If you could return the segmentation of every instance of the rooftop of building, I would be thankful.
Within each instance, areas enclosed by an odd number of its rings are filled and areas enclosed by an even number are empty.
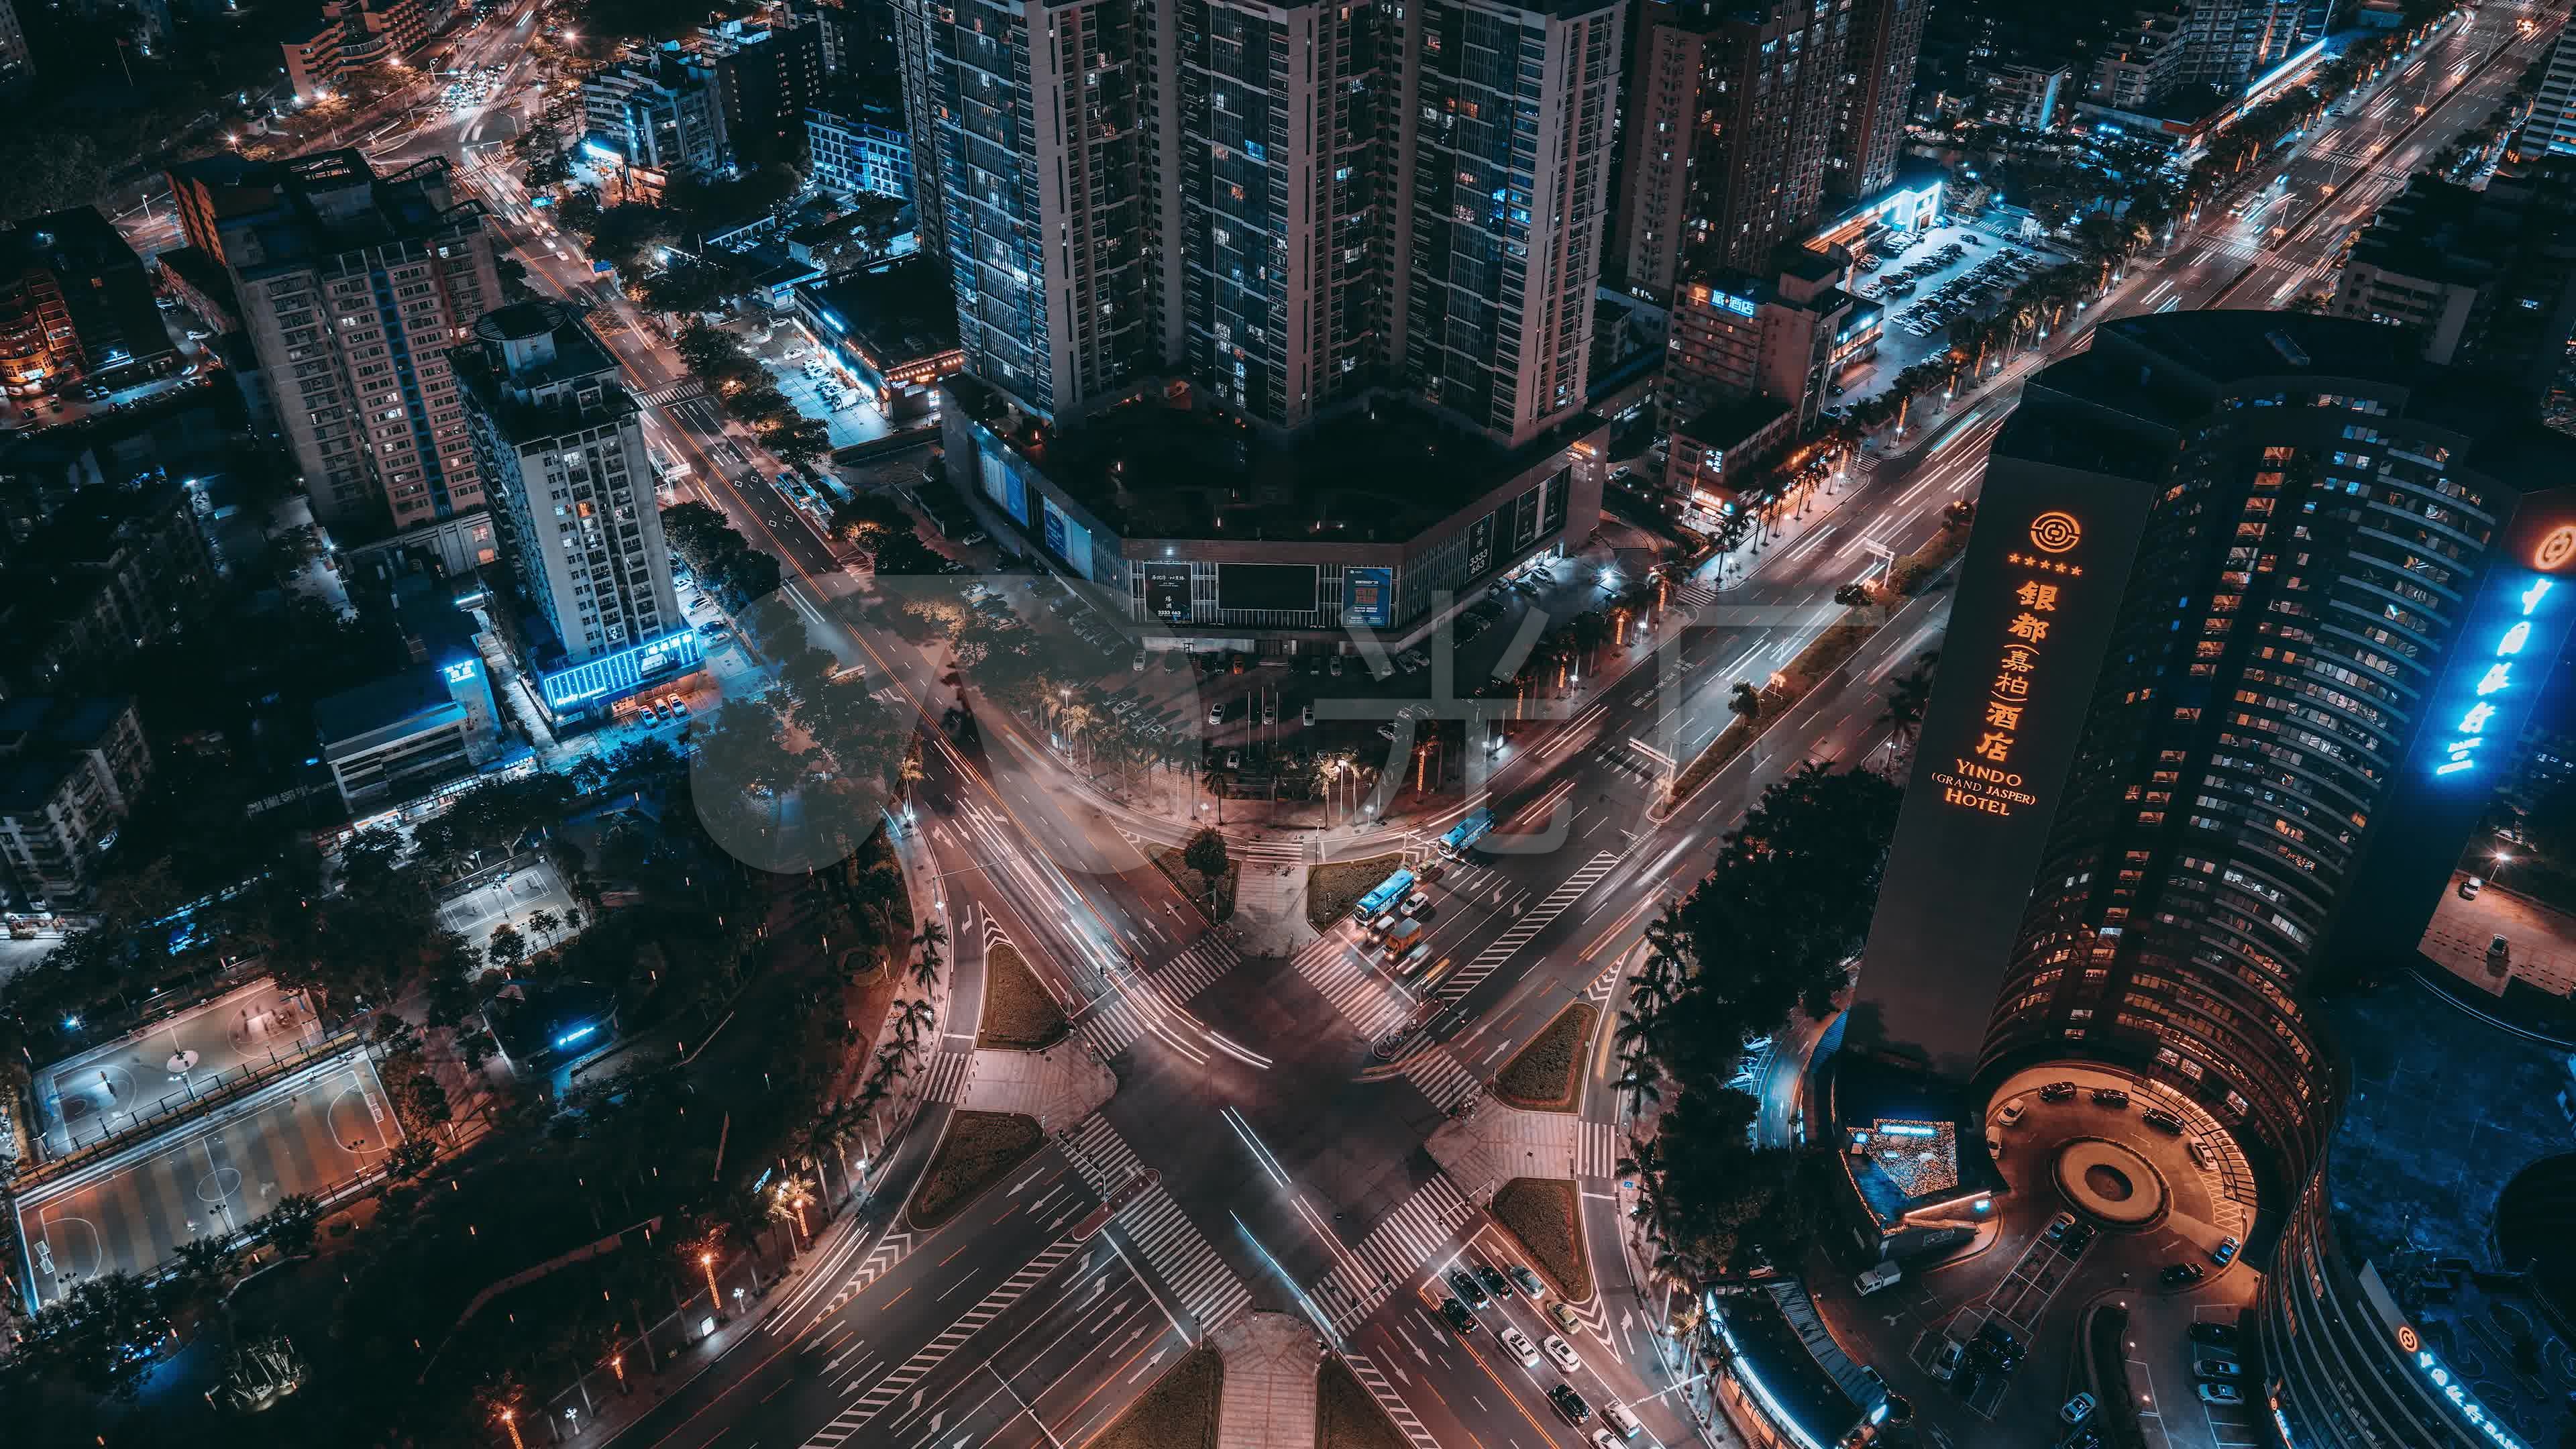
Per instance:
[[[112,267],[140,267],[140,260],[123,236],[95,207],[84,206],[17,221],[0,220],[0,274],[40,269],[75,271]]]
[[[2353,1267],[2369,1262],[2425,1343],[2468,1382],[2478,1401],[2530,1444],[2552,1442],[2564,1408],[2557,1387],[2517,1371],[2508,1345],[2527,1340],[2540,1360],[2566,1364],[2575,1350],[2562,1326],[2576,1313],[2576,1241],[2566,1231],[2576,1197],[2569,1114],[2559,1093],[2576,1091],[2567,1054],[2463,1008],[2455,999],[2410,976],[2379,992],[2329,1002],[2325,1018],[2347,1067],[2346,1109],[2326,1157],[2337,1235]]]
[[[447,353],[458,381],[512,442],[550,438],[572,429],[600,426],[638,410],[618,379],[615,359],[593,334],[579,312],[549,298],[511,304],[484,315],[474,324],[475,341]],[[593,380],[602,384],[585,403],[579,389],[562,387]],[[545,391],[551,401],[534,400]]]
[[[427,157],[389,175],[378,176],[362,151],[350,148],[272,162],[247,162],[228,156],[183,164],[174,174],[221,190],[215,201],[227,259],[235,269],[251,275],[285,269],[336,253],[403,240],[420,240],[446,230],[479,228],[484,214],[480,201],[454,199],[449,163],[442,157]]]
[[[315,701],[313,708],[314,727],[327,757],[334,757],[374,743],[368,736],[399,729],[456,706],[443,674],[435,667],[417,665]]]
[[[811,299],[827,331],[838,330],[883,364],[892,365],[954,351],[960,346],[952,286],[945,262],[917,255],[883,268],[847,272],[798,287]],[[811,224],[826,228],[826,239],[849,229],[850,218]],[[843,329],[833,329],[834,318]]]
[[[2008,1189],[1984,1147],[1984,1126],[1980,1104],[1907,1062],[1850,1046],[1832,1054],[1829,1067],[1830,1117],[1844,1136],[1840,1158],[1860,1202],[1884,1231],[1893,1231],[1910,1214],[1955,1203],[1970,1205]]]
[[[52,800],[65,776],[77,766],[78,752],[98,748],[111,729],[135,706],[127,697],[62,697],[30,696],[0,702],[0,815],[39,809]]]
[[[1688,424],[1675,429],[1675,433],[1703,447],[1729,449],[1749,441],[1775,425],[1792,411],[1782,400],[1759,394],[1720,402],[1701,413]]]
[[[1516,449],[1401,398],[1380,397],[1283,442],[1268,442],[1247,423],[1221,414],[1163,402],[1159,391],[1060,430],[1025,420],[1010,429],[1011,406],[1001,393],[962,373],[943,383],[966,414],[1002,435],[1068,493],[1123,537],[1399,542],[1413,538],[1603,425],[1593,414],[1581,413]]]
[[[1770,1413],[1794,1426],[1808,1444],[1838,1444],[1884,1398],[1827,1333],[1803,1284],[1793,1279],[1776,1279],[1710,1290],[1707,1296],[1723,1337],[1735,1353],[1737,1378],[1752,1385]]]
[[[2363,320],[2296,313],[2222,309],[2125,317],[2100,324],[2087,351],[2049,366],[2035,379],[2025,397],[2059,394],[2081,408],[2018,408],[1996,445],[1998,454],[2045,459],[2062,465],[2139,478],[2155,477],[2164,459],[2121,434],[2111,419],[2128,417],[2144,428],[2179,428],[2207,413],[2217,393],[2256,380],[2311,375],[2325,391],[2345,382],[2404,391],[2403,417],[2467,440],[2466,465],[2522,485],[2576,475],[2576,441],[2538,424],[2528,395],[2488,374],[2424,362],[2412,333]]]

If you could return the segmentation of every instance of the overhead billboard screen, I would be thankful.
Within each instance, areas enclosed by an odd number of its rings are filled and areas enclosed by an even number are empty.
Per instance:
[[[1312,565],[1242,564],[1228,563],[1218,566],[1218,603],[1224,609],[1290,611],[1313,611],[1318,598],[1318,567]]]

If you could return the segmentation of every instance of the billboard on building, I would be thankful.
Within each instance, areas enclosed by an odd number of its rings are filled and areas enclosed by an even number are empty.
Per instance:
[[[1468,531],[1466,579],[1472,580],[1481,577],[1493,568],[1496,562],[1495,539],[1501,509],[1472,522]]]
[[[1066,564],[1071,572],[1085,579],[1091,578],[1091,539],[1087,530],[1060,510],[1053,500],[1042,497],[1044,520],[1043,536],[1047,549]]]
[[[1515,499],[1512,538],[1514,551],[1525,548],[1534,543],[1539,535],[1540,499],[1541,488],[1533,488]]]
[[[981,485],[988,498],[1024,527],[1031,522],[1026,484],[1018,472],[1008,466],[997,444],[980,453]]]
[[[1318,567],[1310,564],[1248,564],[1226,563],[1218,565],[1218,602],[1221,609],[1313,612],[1318,602]]]
[[[1146,613],[1149,617],[1170,622],[1187,622],[1191,617],[1191,568],[1187,564],[1149,563],[1141,566],[1144,579]]]
[[[2110,489],[2101,475],[2081,474],[1998,455],[1988,469],[1972,537],[1960,573],[1941,669],[1917,737],[1916,758],[1863,957],[1858,987],[1875,1040],[1854,1043],[1920,1059],[1938,1073],[1964,1079],[1974,1068],[2086,717],[2155,493],[2148,481]]]
[[[1344,624],[1383,628],[1391,626],[1393,620],[1392,569],[1372,566],[1351,566],[1343,569],[1342,616]]]

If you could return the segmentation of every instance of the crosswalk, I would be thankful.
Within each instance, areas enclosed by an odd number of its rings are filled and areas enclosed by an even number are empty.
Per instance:
[[[1201,937],[1182,953],[1151,969],[1148,975],[1169,1001],[1185,1004],[1231,970],[1242,958],[1238,949],[1226,940],[1211,934]]]
[[[1402,1075],[1416,1086],[1437,1110],[1447,1112],[1474,1095],[1480,1088],[1480,1078],[1445,1046],[1434,1046],[1415,1053],[1398,1063]]]
[[[1617,853],[1600,852],[1541,901],[1521,915],[1509,929],[1484,948],[1475,958],[1443,981],[1437,989],[1442,1000],[1462,999],[1603,878],[1620,861]]]
[[[1330,1268],[1320,1285],[1318,1300],[1327,1310],[1337,1332],[1347,1335],[1399,1287],[1442,1256],[1456,1234],[1458,1226],[1473,1216],[1473,1208],[1445,1175],[1436,1174],[1411,1193]]]
[[[1143,1016],[1124,990],[1100,999],[1077,1025],[1077,1033],[1104,1062],[1116,1057],[1144,1034],[1148,1028]]]
[[[1391,1030],[1409,1014],[1413,1004],[1382,975],[1362,962],[1338,929],[1330,930],[1302,949],[1293,960],[1294,966],[1364,1039],[1373,1040]]]
[[[1717,602],[1718,594],[1704,583],[1694,580],[1670,584],[1666,592],[1667,606],[1671,608],[1688,609],[1713,607]]]
[[[2250,263],[2258,268],[2299,281],[2317,281],[2329,278],[2336,272],[2330,259],[2295,265],[2275,252],[2242,239],[2229,238],[2215,242],[2214,249],[2217,253],[2240,263]]]
[[[1250,1302],[1250,1291],[1185,1215],[1167,1189],[1158,1183],[1138,1196],[1119,1213],[1114,1223],[1197,1325],[1202,1337],[1220,1329]],[[1144,1169],[1143,1162],[1104,1118],[1094,1115],[1072,1134],[1068,1152],[1087,1181],[1106,1198]]]
[[[899,1399],[985,1326],[1047,1277],[1081,1246],[1080,1240],[1068,1237],[1054,1242],[894,1370],[873,1382],[864,1393],[803,1443],[805,1449],[835,1449]]]
[[[1343,1357],[1354,1376],[1397,1426],[1413,1449],[1440,1449],[1439,1441],[1429,1432],[1370,1358],[1364,1354],[1352,1353]]]
[[[971,1051],[943,1050],[933,1054],[924,1078],[923,1100],[935,1103],[946,1103],[958,1100],[972,1057]]]
[[[1577,1176],[1605,1179],[1615,1176],[1615,1166],[1623,1144],[1614,1125],[1609,1122],[1582,1120],[1577,1122],[1576,1163]]]
[[[681,382],[644,394],[639,400],[642,405],[648,407],[663,407],[679,402],[707,396],[703,382],[693,377]]]

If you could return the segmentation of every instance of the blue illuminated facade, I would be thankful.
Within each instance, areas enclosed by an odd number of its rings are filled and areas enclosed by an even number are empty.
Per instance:
[[[542,700],[549,712],[558,715],[601,708],[645,688],[662,685],[697,667],[702,661],[701,642],[694,631],[676,633],[582,663],[536,675]]]

